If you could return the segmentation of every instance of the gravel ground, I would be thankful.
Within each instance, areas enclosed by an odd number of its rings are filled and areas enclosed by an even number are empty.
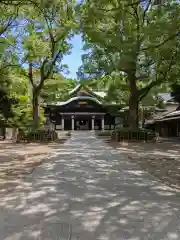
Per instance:
[[[50,156],[58,149],[60,144],[63,144],[66,140],[66,139],[62,133],[62,137],[57,141],[59,142],[47,143],[19,143],[17,144],[11,141],[1,141],[0,144],[0,191],[4,191],[7,185],[7,183],[11,183],[18,179],[22,178],[24,175],[32,173],[35,168],[41,164],[46,159]]]
[[[108,144],[127,155],[130,160],[139,164],[142,169],[148,172],[155,177],[159,179],[168,185],[179,190],[180,190],[180,140],[174,140],[168,139],[170,140],[165,140],[161,139],[161,142],[157,143],[132,142],[130,143],[125,142],[123,143],[112,142],[108,140]]]
[[[101,139],[97,139],[93,132],[79,131],[75,131],[69,139],[64,144],[60,144],[53,156],[38,167],[31,173],[21,180],[21,184],[13,190],[9,188],[8,194],[0,193],[0,239],[5,240],[87,240],[180,240],[180,207],[179,194],[176,190],[166,186],[146,172],[141,169],[139,165],[135,162],[130,161],[124,152],[123,147],[121,151],[113,148],[104,143]]]
[[[129,160],[130,159],[137,162],[143,170],[148,171],[150,174],[164,182],[166,184],[172,187],[180,190],[180,160],[179,158],[167,157],[160,157],[156,156],[146,155],[147,156],[139,157],[129,156]]]

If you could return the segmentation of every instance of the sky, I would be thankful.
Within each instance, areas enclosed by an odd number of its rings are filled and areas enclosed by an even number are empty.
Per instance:
[[[70,72],[67,76],[67,77],[72,78],[77,78],[77,77],[76,73],[79,67],[82,63],[81,59],[81,55],[83,54],[82,46],[83,48],[83,43],[80,35],[77,35],[72,38],[71,43],[73,47],[72,48],[71,54],[67,56],[65,56],[63,60],[63,64],[67,64],[69,68],[69,72]]]

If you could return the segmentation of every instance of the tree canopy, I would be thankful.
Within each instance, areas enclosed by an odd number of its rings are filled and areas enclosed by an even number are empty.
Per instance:
[[[76,1],[60,0],[45,1],[35,0],[28,0],[12,1],[0,0],[0,104],[1,120],[12,124],[19,122],[32,122],[37,128],[43,117],[41,103],[67,99],[67,91],[76,86],[76,81],[65,77],[64,72],[68,66],[62,64],[63,57],[71,52],[72,47],[69,40],[77,33],[81,33],[84,41],[84,53],[82,57],[82,64],[79,68],[77,76],[79,80],[93,88],[104,90],[108,93],[104,102],[114,102],[127,106],[129,110],[129,126],[137,127],[139,120],[139,107],[151,105],[158,105],[157,96],[158,92],[173,90],[177,100],[179,96],[178,89],[180,70],[180,61],[179,56],[180,52],[180,22],[179,18],[180,10],[180,5],[177,1],[169,0],[160,5],[150,0],[111,0],[85,0],[77,4]]]
[[[93,0],[89,1],[84,1],[81,5],[81,26],[85,43],[85,48],[87,52],[82,58],[83,64],[79,70],[79,77],[85,77],[110,75],[114,72],[118,73],[121,80],[121,75],[125,76],[126,80],[126,85],[129,91],[129,126],[136,127],[138,123],[138,107],[139,103],[148,93],[154,86],[159,86],[163,83],[173,81],[179,74],[179,68],[177,67],[179,62],[179,34],[178,30],[180,26],[179,16],[180,8],[179,4],[173,1],[169,1],[160,6],[153,5],[151,1],[135,1],[137,0],[111,1],[102,0],[98,1]]]

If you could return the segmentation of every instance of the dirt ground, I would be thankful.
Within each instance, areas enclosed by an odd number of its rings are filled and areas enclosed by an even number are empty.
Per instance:
[[[134,142],[123,142],[119,143],[106,140],[104,140],[113,147],[117,149],[122,153],[127,155],[131,161],[136,161],[140,166],[144,170],[149,172],[150,174],[159,179],[168,185],[179,190],[180,190],[180,139],[161,139],[161,142],[156,143]]]
[[[67,137],[63,134],[62,134],[57,142],[47,143],[15,143],[11,141],[0,141],[0,190],[4,187],[5,183],[12,182],[21,178],[25,175],[30,173],[34,170],[36,166],[40,165],[43,161],[59,147],[59,144],[63,144],[66,141]]]

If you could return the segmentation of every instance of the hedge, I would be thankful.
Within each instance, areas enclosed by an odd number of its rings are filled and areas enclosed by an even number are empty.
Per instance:
[[[41,129],[37,130],[25,131],[20,131],[18,134],[17,138],[17,142],[22,142],[20,141],[27,142],[31,142],[48,141],[54,141],[58,139],[58,136],[56,132],[54,131],[47,130]]]
[[[107,137],[112,135],[112,131],[105,130],[107,131],[100,131],[98,132],[97,130],[96,134],[99,136],[106,136],[104,137],[108,136]]]
[[[111,134],[111,139],[114,140],[118,141],[125,140],[141,140],[150,141],[154,139],[156,135],[155,134],[154,132],[148,129],[139,129],[141,128],[135,129],[127,128],[123,128],[121,129],[117,129],[112,131]]]

